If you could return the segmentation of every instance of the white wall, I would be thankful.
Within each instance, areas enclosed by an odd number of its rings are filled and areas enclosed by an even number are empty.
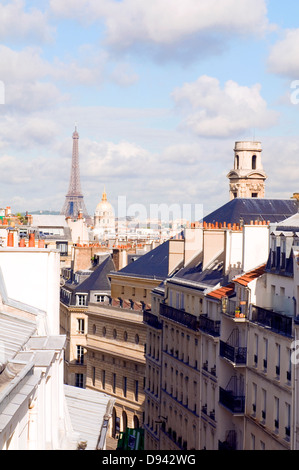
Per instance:
[[[47,313],[47,320],[49,329],[48,334],[59,335],[59,294],[60,272],[60,255],[56,250],[38,249],[28,248],[0,248],[0,265],[8,298],[14,301],[21,302],[25,304]]]
[[[245,225],[243,228],[243,271],[247,272],[267,262],[268,257],[269,253],[269,227],[266,225]]]

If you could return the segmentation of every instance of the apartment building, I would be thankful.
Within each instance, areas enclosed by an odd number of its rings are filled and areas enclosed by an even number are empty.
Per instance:
[[[87,309],[88,323],[88,328],[86,345],[87,353],[86,389],[95,390],[109,394],[115,401],[112,417],[111,435],[116,438],[121,431],[125,431],[127,427],[132,428],[142,427],[144,418],[144,388],[145,366],[144,352],[146,335],[146,329],[143,319],[142,311],[131,309],[131,305],[116,307],[108,304],[102,305],[90,302]]]
[[[97,304],[104,304],[110,297],[111,286],[108,275],[115,267],[110,253],[99,252],[93,255],[93,259],[89,259],[88,269],[80,269],[75,272],[70,268],[62,270],[62,279],[60,291],[60,332],[66,336],[65,358],[64,365],[65,383],[71,385],[82,388],[86,388],[86,378],[87,358],[86,353],[88,326],[88,318],[87,311],[89,302],[93,302]],[[85,259],[80,250],[76,249],[75,253],[83,257],[83,267]],[[77,259],[75,265],[79,266]]]
[[[112,395],[116,399],[113,416],[112,436],[116,436],[127,427],[142,427],[144,423],[145,352],[146,344],[146,326],[144,322],[143,312],[150,307],[152,289],[159,287],[166,277],[171,274],[181,265],[183,258],[183,240],[178,239],[167,241],[146,253],[142,256],[138,256],[119,271],[111,270],[109,277],[111,284],[111,295],[109,301],[100,307],[91,301],[87,309],[88,323],[88,331],[86,347],[87,351],[87,388],[104,391]]]
[[[193,234],[197,247],[197,252],[193,252],[186,265],[152,292],[153,301],[151,311],[146,312],[145,318],[148,328],[146,358],[146,370],[145,425],[146,447],[152,449],[218,449],[220,432],[219,397],[219,379],[222,380],[219,353],[222,321],[221,314],[222,304],[216,297],[206,295],[223,285],[226,292],[232,289],[228,281],[242,272],[266,261],[268,252],[268,225],[262,224],[253,225],[238,227],[207,226],[194,228],[186,232],[186,242]],[[159,379],[161,386],[157,386]]]

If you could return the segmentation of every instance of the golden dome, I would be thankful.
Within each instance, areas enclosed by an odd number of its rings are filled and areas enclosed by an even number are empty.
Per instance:
[[[102,199],[98,204],[95,211],[95,215],[101,216],[106,215],[114,216],[114,210],[112,206],[108,201],[107,199],[107,195],[105,189],[102,195]]]

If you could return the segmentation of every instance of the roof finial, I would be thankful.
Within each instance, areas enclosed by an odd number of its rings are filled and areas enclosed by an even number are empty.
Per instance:
[[[104,186],[104,191],[102,197],[102,201],[107,201],[107,196],[105,188],[105,184]]]

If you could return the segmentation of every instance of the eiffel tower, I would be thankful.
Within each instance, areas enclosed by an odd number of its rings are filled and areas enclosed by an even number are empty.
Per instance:
[[[79,158],[79,147],[78,143],[79,139],[79,135],[77,131],[77,127],[75,124],[75,130],[72,135],[73,141],[72,163],[70,181],[68,192],[66,196],[64,205],[61,211],[61,215],[65,215],[65,217],[77,218],[80,212],[86,220],[90,220],[90,218],[87,212],[83,198],[80,181]]]

